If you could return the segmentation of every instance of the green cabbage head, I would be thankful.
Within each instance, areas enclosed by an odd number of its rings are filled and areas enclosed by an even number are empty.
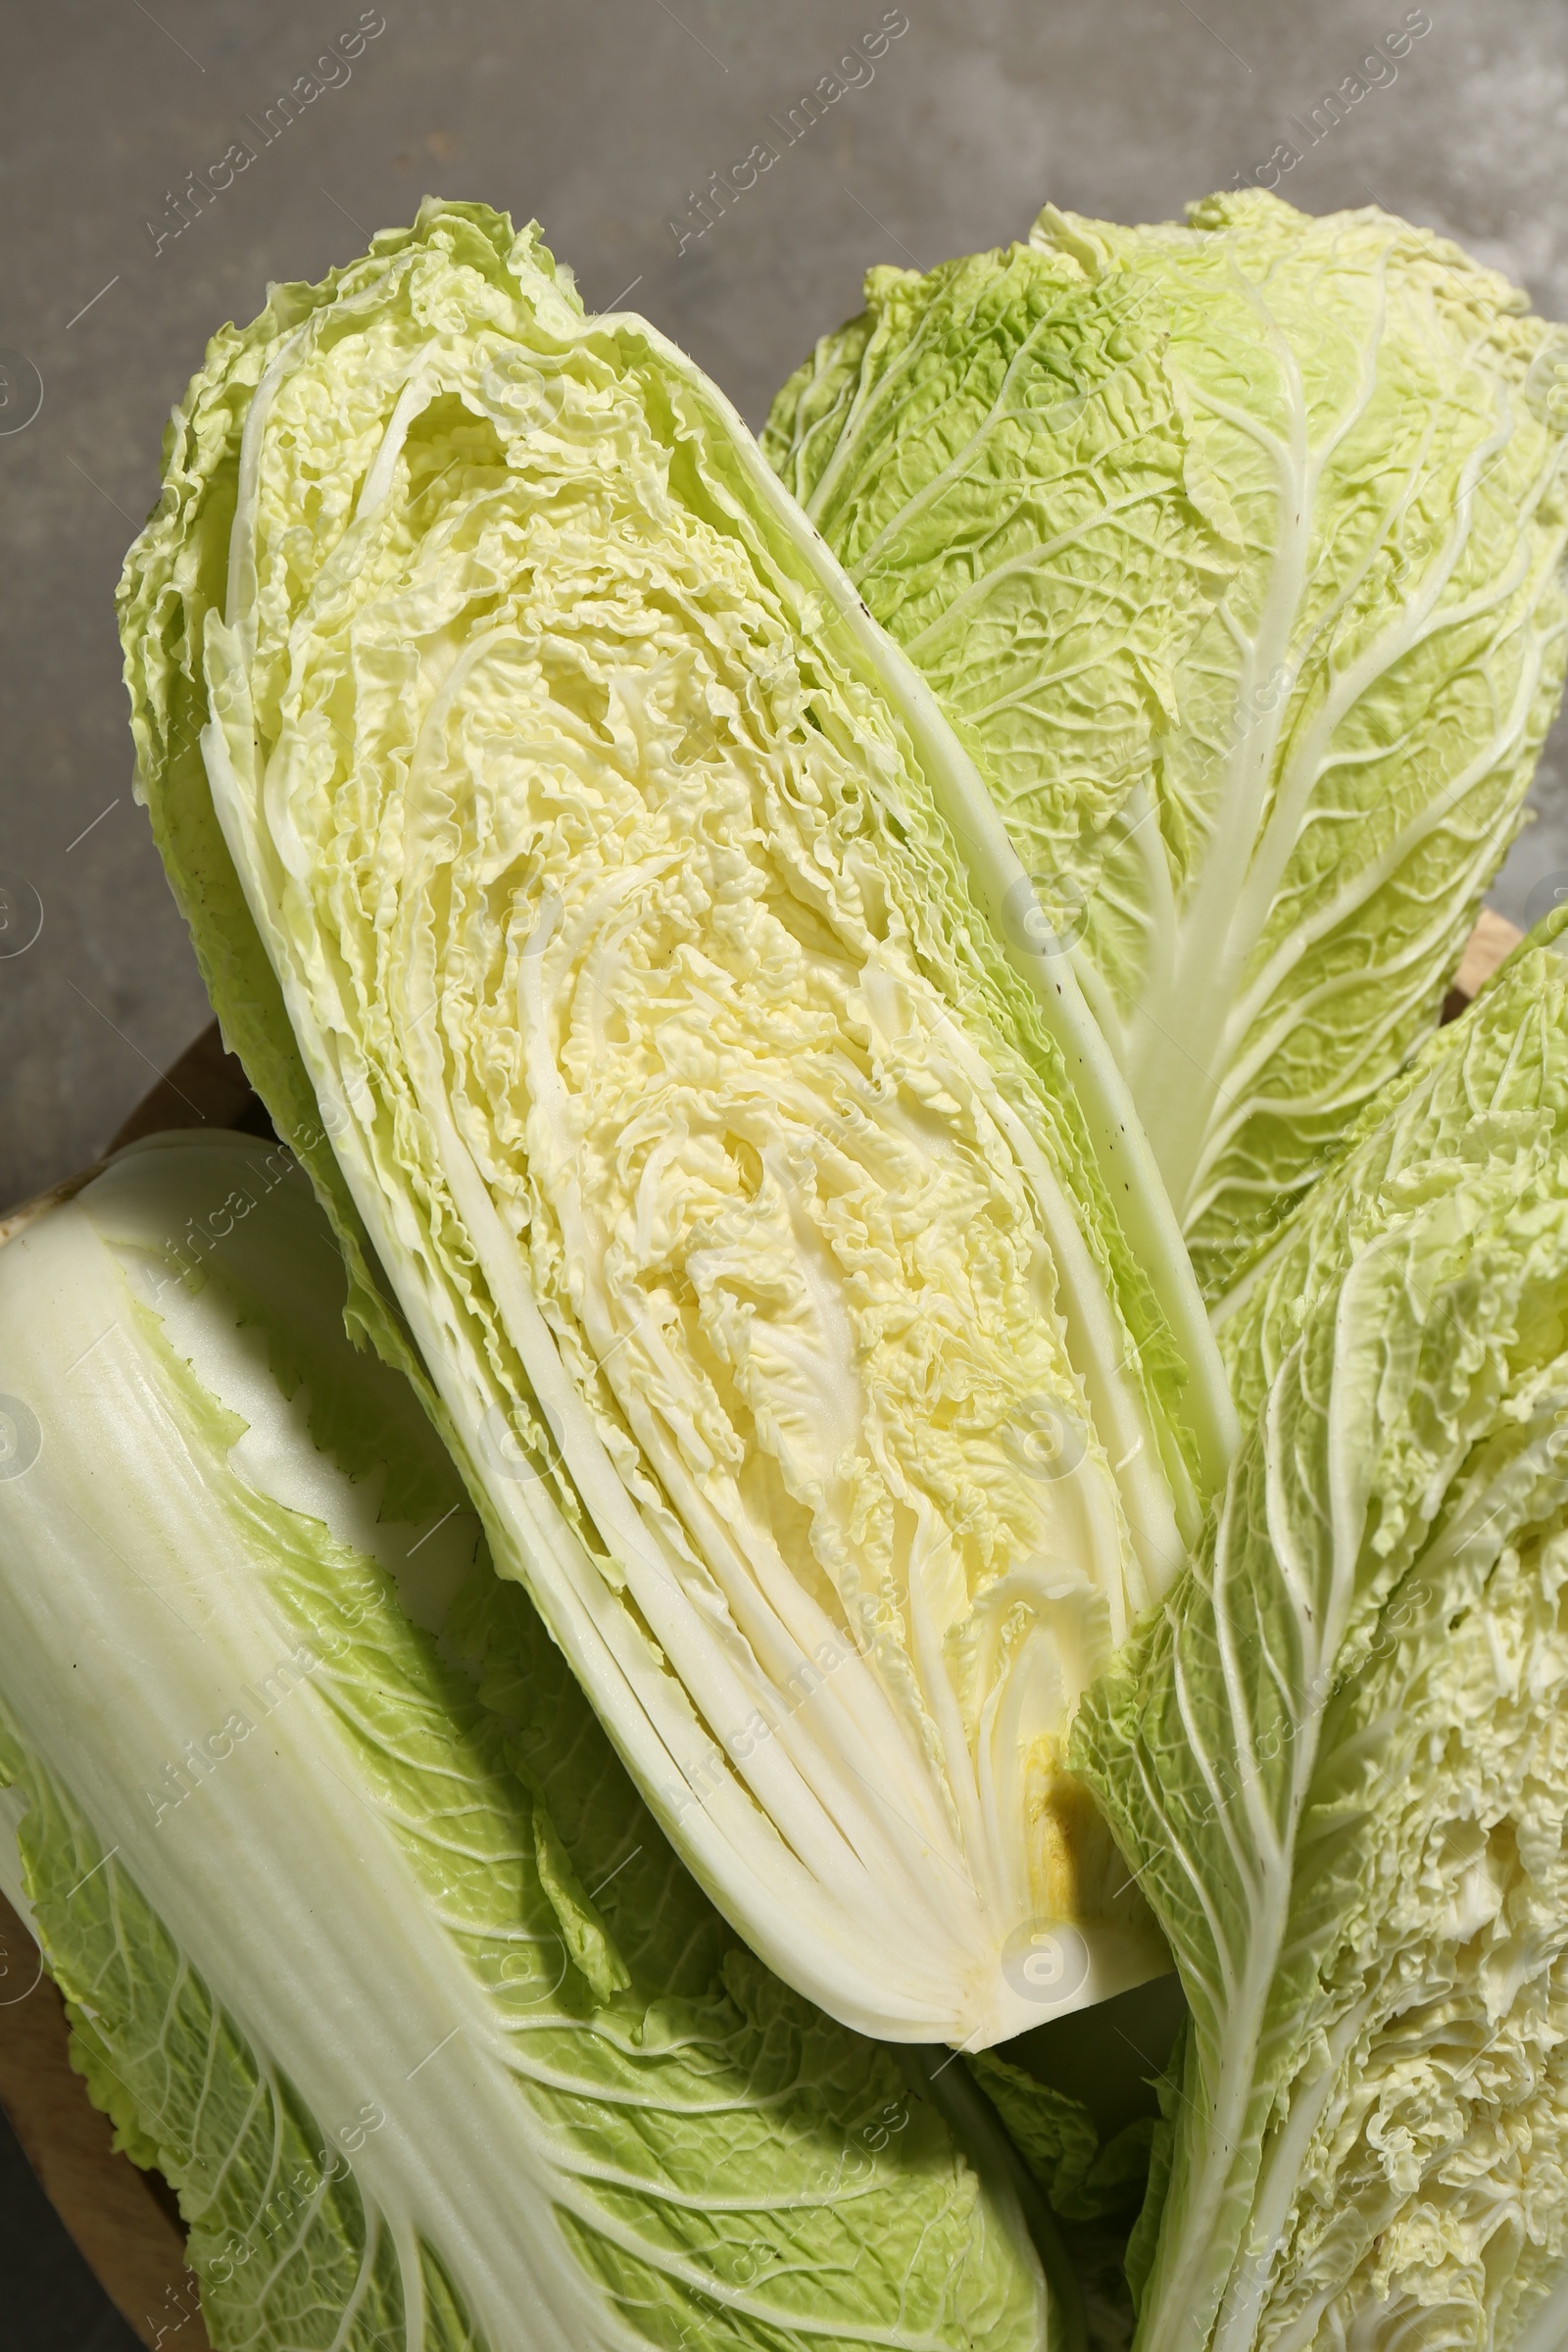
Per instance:
[[[1568,963],[1548,930],[1533,936],[1475,1009],[1430,1044],[1285,1228],[1221,1333],[1249,1417],[1228,1485],[1197,1556],[1084,1705],[1072,1743],[1176,1952],[1192,2014],[1184,2066],[1167,2098],[1168,2188],[1143,2294],[1137,2352],[1553,2352],[1568,2313]]]
[[[825,339],[777,396],[762,445],[875,613],[923,671],[980,769],[1040,896],[1035,926],[1063,940],[1127,1078],[1208,1296],[1217,1300],[1341,1143],[1359,1110],[1433,1028],[1484,888],[1512,837],[1564,670],[1568,335],[1531,315],[1524,294],[1446,241],[1371,207],[1315,220],[1256,189],[1195,204],[1185,225],[1123,226],[1045,210],[1028,243],[917,272],[873,269],[862,316]]]

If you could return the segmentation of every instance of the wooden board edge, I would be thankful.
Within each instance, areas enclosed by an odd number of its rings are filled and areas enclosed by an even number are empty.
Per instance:
[[[1519,929],[1490,907],[1483,907],[1468,940],[1443,1008],[1443,1021],[1452,1020],[1464,1009],[1525,936]]]
[[[60,1992],[45,1971],[36,1945],[9,1902],[0,1894],[0,2100],[24,2152],[56,2212],[109,2297],[149,2352],[213,2352],[200,2310],[197,2281],[184,2263],[184,2233],[166,2184],[114,2149],[111,2121],[92,2104],[84,2082],[70,2064],[68,2024]]]

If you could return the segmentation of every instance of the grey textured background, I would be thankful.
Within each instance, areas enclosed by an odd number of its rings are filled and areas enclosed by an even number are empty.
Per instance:
[[[192,957],[135,806],[111,597],[125,545],[156,493],[161,425],[218,323],[254,314],[270,276],[316,277],[433,191],[536,214],[595,307],[625,297],[694,353],[753,419],[817,333],[857,309],[859,273],[872,261],[920,262],[1022,235],[1043,201],[1122,219],[1158,219],[1258,164],[1406,13],[1401,0],[1319,0],[1309,9],[1232,0],[904,0],[908,23],[874,71],[709,231],[680,252],[670,223],[712,169],[726,169],[883,14],[882,0],[488,0],[437,7],[382,0],[385,31],[180,234],[153,247],[168,194],[209,164],[359,16],[358,6],[226,0],[58,0],[10,15],[0,114],[0,345],[42,378],[43,406],[24,429],[0,432],[1,870],[38,894],[44,926],[27,952],[0,958],[0,1202],[21,1197],[88,1158],[208,1016]],[[1375,200],[1447,233],[1525,283],[1544,312],[1568,318],[1568,14],[1560,0],[1430,0],[1430,31],[1280,185],[1311,212]],[[1516,920],[1544,876],[1568,867],[1568,735],[1560,726],[1536,788],[1542,819],[1516,848],[1493,897]],[[39,2352],[114,2341],[59,2290],[54,2246],[39,2255],[45,2297],[19,2323],[20,2273],[0,2286],[0,2334]],[[7,426],[26,408],[30,375],[13,361]]]
[[[44,926],[27,952],[0,959],[0,1201],[17,1199],[87,1158],[206,1017],[197,974],[129,788],[130,757],[110,599],[125,544],[156,493],[161,425],[219,322],[254,314],[270,276],[318,276],[432,189],[536,214],[595,307],[627,297],[695,354],[752,418],[817,333],[857,308],[859,273],[871,261],[938,258],[1024,233],[1042,200],[1119,218],[1158,218],[1268,158],[1288,127],[1406,15],[1396,0],[1330,0],[1303,11],[1246,0],[906,0],[908,27],[856,87],[703,237],[679,252],[671,222],[711,169],[728,167],[883,14],[881,0],[560,0],[425,6],[383,0],[385,31],[180,234],[153,247],[169,192],[208,165],[359,16],[355,3],[244,8],[231,0],[59,0],[12,19],[0,172],[8,233],[0,248],[0,343],[38,370],[43,407],[26,428],[0,436],[4,696],[0,867],[38,894]],[[1544,311],[1568,317],[1568,19],[1559,0],[1432,0],[1430,32],[1281,183],[1307,210],[1377,200],[1454,236],[1522,279]],[[1517,848],[1496,899],[1517,915],[1540,875],[1568,865],[1568,759],[1561,734],[1537,795],[1546,819]]]

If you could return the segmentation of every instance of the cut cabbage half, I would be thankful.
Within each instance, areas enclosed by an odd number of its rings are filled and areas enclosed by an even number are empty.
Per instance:
[[[174,422],[164,502],[128,560],[122,612],[144,792],[229,1037],[318,1179],[367,1281],[358,1312],[428,1381],[506,1574],[522,1577],[672,1842],[754,1949],[835,2016],[887,2037],[982,2045],[1169,1965],[1062,1746],[1079,1695],[1175,1571],[1228,1457],[1230,1402],[1174,1222],[1116,1073],[976,776],[916,675],[876,628],[720,395],[635,317],[588,318],[540,243],[477,207],[434,205],[319,288],[283,287],[252,328],[220,335]]]

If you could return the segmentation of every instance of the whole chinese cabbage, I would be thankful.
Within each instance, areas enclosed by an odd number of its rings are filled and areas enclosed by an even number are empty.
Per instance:
[[[737,1947],[638,1799],[521,1590],[472,1566],[477,1527],[410,1386],[343,1338],[343,1270],[327,1227],[288,1153],[232,1136],[178,1136],[141,1145],[1,1249],[0,1773],[19,1829],[24,1901],[70,2008],[76,2060],[132,2156],[162,2169],[178,2193],[212,2342],[254,2352],[715,2352],[748,2346],[1039,2351],[1076,2338],[1042,2276],[996,2130],[964,2107],[961,2067],[893,2055],[832,2024]]]
[[[1027,917],[1043,947],[1071,960],[1123,1067],[1208,1296],[1217,1299],[1339,1145],[1360,1108],[1433,1028],[1482,892],[1512,835],[1564,671],[1568,335],[1531,316],[1523,294],[1445,241],[1373,208],[1313,220],[1256,189],[1194,205],[1186,224],[1126,227],[1045,210],[1028,244],[916,272],[873,269],[864,315],[823,341],[778,395],[762,445],[884,624],[919,665],[984,775],[1041,900]]]
[[[890,2038],[985,2043],[1164,1969],[1165,1952],[1061,1749],[1075,1700],[1177,1567],[1226,1460],[1231,1409],[1190,1267],[1117,1074],[1070,977],[997,928],[1029,887],[961,747],[710,384],[642,320],[589,318],[540,243],[480,207],[435,205],[319,287],[279,287],[253,326],[218,336],[172,427],[164,501],[128,559],[121,608],[143,791],[226,1032],[323,1192],[360,1276],[354,1312],[421,1382],[484,1515],[498,1568],[524,1581],[670,1841],[757,1952],[835,2016]]]
[[[1084,1704],[1071,1751],[1104,1805],[1176,1953],[1193,2015],[1184,2069],[1168,2102],[1168,2184],[1137,2338],[1139,2352],[1551,2352],[1568,2307],[1568,963],[1539,935],[1472,1012],[1429,1046],[1287,1226],[1222,1331],[1249,1421],[1217,1516],[1192,1565]]]

